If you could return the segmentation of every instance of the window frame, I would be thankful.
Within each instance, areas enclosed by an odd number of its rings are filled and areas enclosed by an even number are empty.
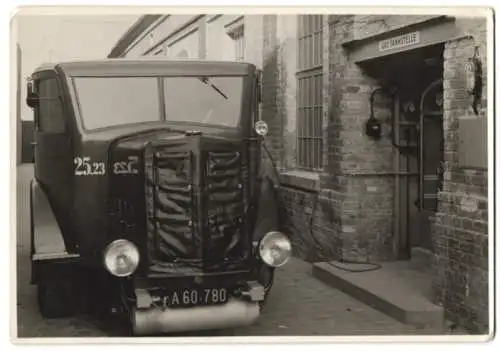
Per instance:
[[[324,19],[322,15],[298,15],[297,38],[297,69],[296,76],[297,82],[296,131],[296,168],[313,172],[323,170],[323,81],[324,77],[323,66],[323,31]]]
[[[135,78],[146,77],[156,79],[158,86],[158,98],[159,96],[158,108],[160,109],[161,119],[156,121],[141,122],[122,124],[119,127],[129,127],[141,125],[165,125],[170,124],[181,125],[198,125],[202,127],[213,128],[217,128],[229,130],[241,130],[244,122],[243,116],[244,100],[248,93],[248,89],[246,80],[250,76],[242,75],[235,75],[218,74],[214,75],[209,75],[206,77],[228,77],[242,79],[243,86],[241,93],[242,95],[240,103],[239,115],[239,123],[235,126],[229,126],[221,124],[213,124],[193,122],[189,122],[170,120],[166,119],[166,114],[164,94],[164,79],[173,77],[182,78],[195,78],[199,76],[195,75],[115,75],[77,75],[71,76],[71,87],[77,112],[79,127],[86,134],[91,134],[116,128],[118,125],[112,125],[90,129],[85,126],[84,115],[83,117],[78,91],[75,84],[75,79],[92,77],[95,78]]]

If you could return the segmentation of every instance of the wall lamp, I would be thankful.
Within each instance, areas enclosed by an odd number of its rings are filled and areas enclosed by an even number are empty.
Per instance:
[[[379,87],[372,92],[370,96],[370,115],[368,119],[365,124],[365,134],[369,137],[375,140],[380,140],[382,133],[382,128],[381,123],[374,115],[374,101],[376,93],[380,91],[387,90],[385,87]]]
[[[469,58],[467,63],[465,67],[466,71],[466,80],[467,90],[469,94],[473,96],[472,107],[475,114],[478,115],[478,106],[480,103],[482,95],[483,84],[483,80],[482,75],[483,74],[482,63],[479,57],[478,51],[480,47],[476,46],[473,56]]]

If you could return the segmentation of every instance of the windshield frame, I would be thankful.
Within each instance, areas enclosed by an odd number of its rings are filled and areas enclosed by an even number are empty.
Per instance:
[[[243,131],[248,123],[247,119],[251,114],[244,111],[249,111],[252,94],[252,74],[225,74],[191,75],[187,74],[179,75],[133,75],[74,75],[68,76],[68,84],[71,88],[70,95],[75,104],[75,110],[79,127],[86,134],[91,134],[98,133],[102,131],[120,128],[128,128],[136,126],[151,126],[152,128],[161,127],[168,128],[169,126],[186,127],[186,131],[190,127],[199,127],[239,131]],[[152,121],[143,121],[121,124],[110,125],[90,129],[85,127],[85,118],[82,113],[81,104],[75,82],[79,78],[98,78],[102,79],[111,78],[151,78],[156,80],[158,85],[158,97],[159,119]],[[164,98],[164,87],[163,80],[170,77],[175,78],[212,78],[226,77],[230,78],[241,79],[242,89],[241,88],[240,107],[238,114],[238,123],[234,126],[196,122],[172,121],[166,119],[166,108]],[[199,84],[204,84],[201,80]]]

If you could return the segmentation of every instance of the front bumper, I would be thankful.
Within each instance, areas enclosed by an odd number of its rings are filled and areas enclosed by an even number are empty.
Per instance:
[[[181,309],[169,309],[163,310],[157,307],[153,307],[148,309],[137,309],[133,311],[132,324],[134,335],[148,335],[166,333],[213,329],[220,329],[249,326],[257,320],[260,314],[260,308],[258,302],[241,300],[241,299],[232,298],[226,304],[219,306],[206,306]]]
[[[150,303],[151,300],[148,292],[142,289],[136,289],[136,305],[131,312],[131,318],[132,328],[134,335],[150,335],[168,333],[241,327],[252,325],[260,317],[260,302],[264,300],[265,296],[264,287],[260,284],[256,282],[249,282],[248,290],[238,297],[231,297],[228,302],[223,305],[202,306],[186,308],[162,308]]]

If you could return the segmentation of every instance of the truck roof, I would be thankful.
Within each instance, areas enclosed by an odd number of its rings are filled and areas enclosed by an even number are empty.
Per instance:
[[[195,76],[214,75],[231,75],[236,76],[252,74],[255,70],[255,65],[248,63],[229,61],[215,61],[190,59],[176,60],[171,60],[164,58],[157,58],[148,57],[144,58],[119,58],[64,62],[44,63],[35,69],[34,74],[38,72],[49,70],[55,70],[60,72],[67,76],[156,76],[160,75],[179,76],[191,75]]]

